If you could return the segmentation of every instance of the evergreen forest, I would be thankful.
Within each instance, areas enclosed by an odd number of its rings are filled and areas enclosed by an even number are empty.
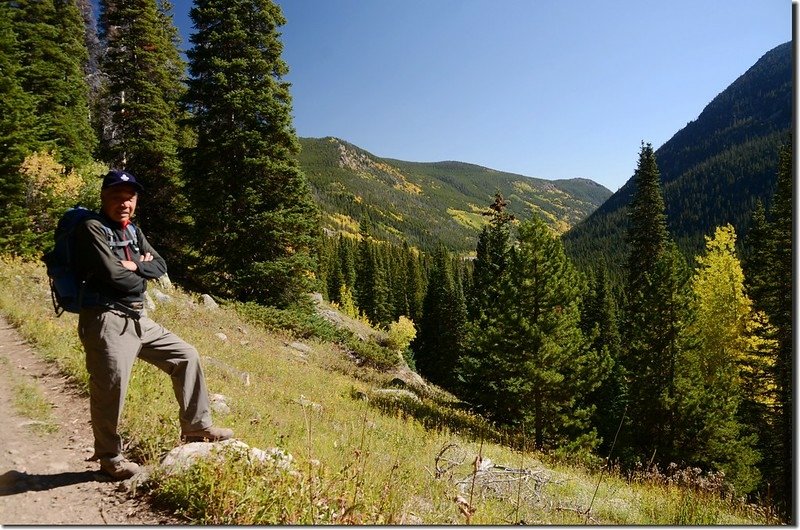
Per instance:
[[[279,28],[287,21],[272,0],[196,0],[190,14],[195,27],[184,60],[168,0],[100,0],[97,17],[90,2],[70,0],[18,0],[0,3],[0,255],[36,261],[51,247],[57,220],[71,205],[99,206],[99,178],[111,167],[130,170],[146,188],[136,220],[167,261],[173,281],[231,304],[243,303],[295,315],[309,315],[308,293],[318,292],[343,313],[384,331],[406,327],[402,356],[407,365],[514,440],[544,452],[605,461],[621,470],[698,468],[721,475],[736,495],[777,509],[787,523],[794,524],[792,249],[793,156],[789,126],[791,112],[790,43],[772,50],[660,149],[642,141],[632,179],[615,194],[586,179],[548,181],[506,174],[459,162],[424,164],[378,158],[338,138],[298,139],[292,124],[292,100]]]

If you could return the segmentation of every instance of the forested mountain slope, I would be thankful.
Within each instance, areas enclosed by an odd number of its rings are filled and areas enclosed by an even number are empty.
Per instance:
[[[471,164],[450,161],[430,163],[408,162],[378,157],[340,139],[330,137],[321,139],[301,138],[302,150],[299,161],[313,188],[315,196],[323,211],[323,226],[329,230],[357,233],[360,222],[368,217],[373,224],[372,231],[380,238],[396,242],[406,239],[410,244],[432,250],[440,241],[452,250],[459,252],[474,250],[477,234],[487,219],[481,214],[493,200],[494,192],[499,191],[509,202],[509,210],[521,219],[529,218],[533,212],[541,216],[556,232],[563,233],[593,211],[612,194],[608,189],[588,179],[578,178],[551,181],[498,171]]]
[[[703,236],[713,232],[714,227],[728,223],[734,224],[741,240],[748,226],[750,214],[758,199],[767,204],[775,191],[779,145],[789,141],[792,113],[792,43],[787,42],[769,51],[741,76],[709,103],[696,120],[690,122],[655,152],[661,175],[670,232],[684,251],[696,253],[702,248]],[[569,253],[580,263],[591,263],[600,259],[609,264],[618,264],[621,257],[625,255],[626,207],[634,193],[632,178],[591,215],[563,236]]]

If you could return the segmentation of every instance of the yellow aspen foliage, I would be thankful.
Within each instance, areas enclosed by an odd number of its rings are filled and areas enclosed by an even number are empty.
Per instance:
[[[763,311],[755,311],[746,324],[746,334],[748,347],[741,364],[741,371],[746,387],[746,394],[757,403],[775,408],[778,404],[777,395],[777,387],[774,376],[775,354],[778,347],[778,341],[771,337],[775,337],[775,329]]]
[[[25,158],[19,169],[27,184],[27,202],[29,209],[34,211],[50,205],[53,201],[63,197],[68,201],[78,199],[83,180],[72,171],[66,172],[64,166],[58,163],[52,152],[35,152]]]
[[[56,210],[65,205],[76,201],[80,194],[83,182],[74,171],[66,172],[64,166],[58,163],[52,152],[35,152],[25,158],[19,170],[26,184],[26,205],[28,213],[34,232],[41,233],[53,228],[58,217]]]
[[[720,378],[723,374],[735,374],[734,368],[739,368],[739,374],[729,382],[739,385],[743,383],[742,378],[746,378],[750,384],[754,378],[760,381],[758,393],[767,396],[772,385],[765,376],[769,372],[768,357],[762,354],[774,347],[773,341],[764,338],[763,328],[769,325],[765,315],[755,312],[744,288],[744,275],[735,251],[736,236],[734,228],[730,224],[716,228],[713,238],[706,236],[706,254],[696,257],[698,265],[692,285],[695,296],[697,313],[696,330],[701,340],[700,364],[707,381]]]
[[[359,317],[359,311],[355,304],[352,289],[345,284],[342,284],[340,288],[339,297],[341,304],[341,311],[346,315],[357,320]]]
[[[401,315],[397,321],[390,324],[388,331],[388,346],[392,349],[401,352],[407,348],[416,336],[417,332],[413,321],[405,316]]]
[[[68,208],[77,204],[96,209],[99,205],[99,196],[100,182],[96,177],[108,170],[105,166],[96,162],[90,162],[76,169],[68,170],[58,162],[56,153],[48,151],[39,151],[28,155],[20,166],[19,171],[26,183],[26,206],[33,231],[40,234],[54,229],[60,215]]]

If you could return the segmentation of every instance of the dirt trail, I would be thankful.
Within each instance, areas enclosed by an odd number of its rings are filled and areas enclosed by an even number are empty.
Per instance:
[[[92,455],[92,437],[87,398],[78,394],[54,366],[40,359],[8,322],[0,315],[0,524],[71,525],[123,524],[134,525],[181,524],[180,520],[167,514],[155,513],[145,501],[132,497],[123,483],[113,482],[98,471],[98,463],[85,461]],[[59,430],[51,434],[36,433],[30,419],[17,415],[13,404],[14,388],[20,381],[38,385],[47,401],[53,405],[52,418]]]

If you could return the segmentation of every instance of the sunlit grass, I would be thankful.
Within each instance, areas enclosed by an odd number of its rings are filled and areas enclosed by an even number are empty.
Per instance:
[[[58,431],[58,424],[53,420],[52,413],[52,406],[45,398],[37,385],[24,379],[20,379],[13,386],[13,403],[15,411],[20,415],[28,419],[27,426],[32,430],[40,434],[50,434]]]
[[[292,471],[278,471],[234,458],[201,464],[176,477],[155,473],[152,492],[159,503],[180,512],[189,522],[207,524],[502,524],[765,524],[767,519],[741,504],[684,489],[653,484],[630,483],[618,474],[606,474],[600,483],[600,470],[561,464],[545,454],[519,452],[496,443],[477,417],[448,407],[446,393],[423,395],[421,401],[391,406],[374,391],[390,385],[391,373],[355,364],[334,344],[309,338],[300,340],[311,349],[303,353],[289,346],[300,339],[287,333],[266,331],[253,321],[245,321],[234,308],[210,309],[200,304],[197,296],[177,289],[168,292],[173,301],[160,303],[151,317],[195,346],[201,355],[210,393],[226,395],[230,414],[214,414],[214,423],[235,429],[236,437],[255,448],[281,448],[294,456]],[[0,260],[0,310],[40,352],[85,388],[86,376],[74,315],[53,316],[43,265]],[[151,464],[179,443],[178,413],[169,377],[141,361],[135,365],[121,428],[133,458]],[[498,465],[529,470],[525,481],[510,482],[498,491],[470,483],[478,455]],[[453,466],[440,474],[442,449],[451,443]],[[454,499],[458,497],[470,506],[468,511]]]

